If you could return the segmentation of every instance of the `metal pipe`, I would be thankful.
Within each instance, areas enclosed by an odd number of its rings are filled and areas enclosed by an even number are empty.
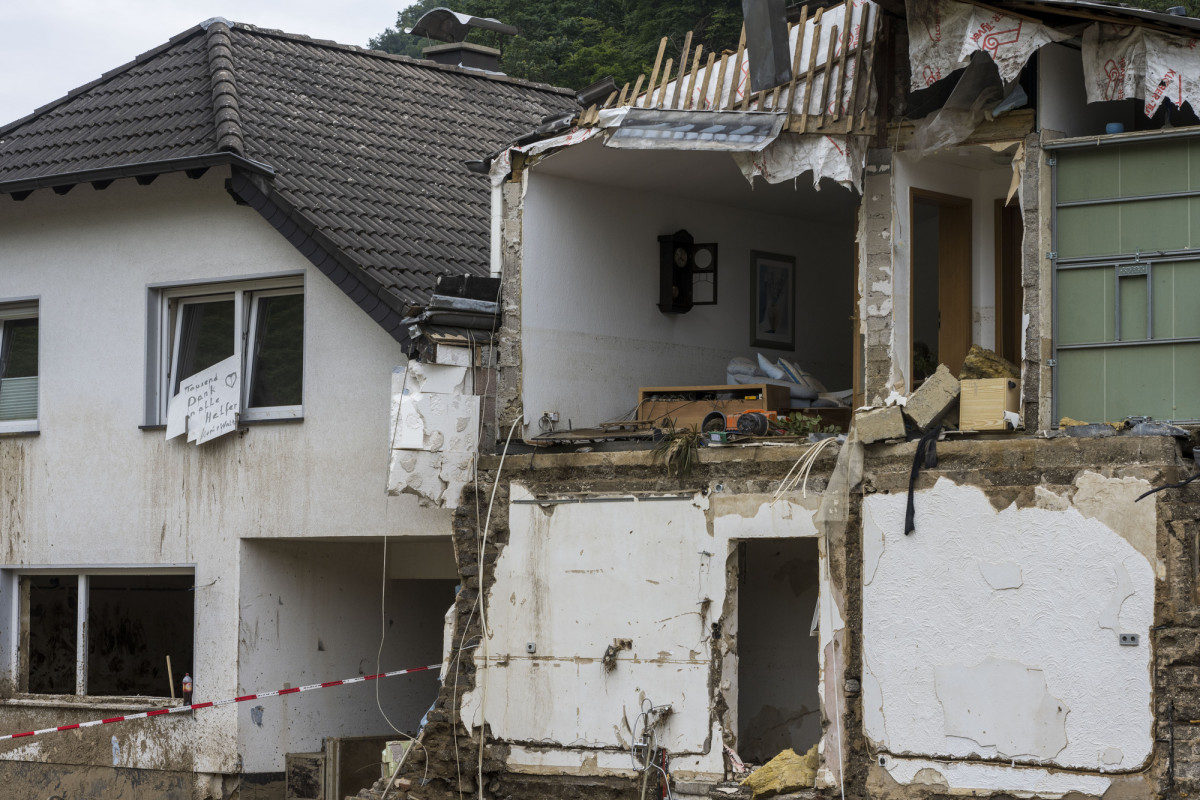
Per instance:
[[[1179,344],[1195,344],[1200,343],[1200,337],[1186,337],[1182,338],[1155,339],[1149,340],[1134,340],[1065,344],[1061,344],[1056,347],[1060,350],[1077,350],[1116,347]]]
[[[1189,191],[1115,197],[1069,201],[1058,203],[1059,208],[1081,207],[1141,201],[1200,197],[1200,190],[1195,191]]]
[[[1156,141],[1195,137],[1200,136],[1200,129],[1192,128],[1175,128],[1168,130],[1138,132],[1056,140],[1042,143],[1041,147],[1046,150],[1059,150],[1087,148],[1102,146],[1111,146],[1129,143],[1133,144]]]

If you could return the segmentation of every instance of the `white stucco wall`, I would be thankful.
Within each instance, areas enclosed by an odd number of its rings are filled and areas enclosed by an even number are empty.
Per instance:
[[[852,345],[849,317],[853,306],[853,218],[848,211],[842,220],[820,222],[780,211],[747,206],[752,193],[791,187],[752,187],[740,177],[727,153],[673,154],[677,160],[685,156],[692,173],[732,171],[736,181],[714,181],[712,190],[688,193],[671,190],[682,174],[665,171],[652,187],[635,189],[530,170],[523,208],[523,249],[521,269],[521,335],[525,421],[535,423],[544,411],[558,411],[561,426],[584,427],[619,418],[637,405],[639,387],[724,384],[727,363],[733,356],[786,356],[821,379],[830,391],[850,388]],[[750,250],[792,255],[796,261],[796,352],[751,347]],[[697,306],[684,315],[659,312],[659,237],[684,228],[699,241],[719,244],[718,305]],[[581,146],[547,160],[545,168],[568,174],[567,159],[586,160],[589,154]],[[841,188],[830,187],[817,194],[803,180],[796,192],[808,193],[816,204]],[[654,153],[620,151],[623,165],[659,155]],[[627,175],[610,174],[613,183],[630,179]]]
[[[147,188],[122,179],[100,192],[85,184],[60,197],[45,189],[0,208],[0,298],[40,297],[40,436],[0,440],[0,507],[18,512],[0,512],[0,563],[9,567],[33,565],[194,565],[197,588],[195,627],[197,700],[217,699],[260,687],[238,680],[239,538],[373,537],[404,532],[446,532],[446,513],[423,509],[413,497],[387,497],[387,439],[390,368],[403,362],[401,347],[251,209],[235,205],[222,187],[227,174],[216,169],[196,182],[181,175],[163,175]],[[303,273],[305,285],[304,422],[257,426],[198,447],[178,439],[166,441],[162,430],[143,431],[148,285],[178,281],[219,280],[281,272]],[[204,711],[175,728],[188,738],[198,771],[234,771],[238,767],[234,708]],[[133,766],[163,767],[151,750]],[[10,715],[0,707],[0,728]]]
[[[865,731],[874,748],[885,754],[886,767],[900,783],[929,782],[928,768],[955,789],[1102,793],[1107,780],[1085,774],[1049,773],[1020,764],[1057,766],[1095,773],[1136,770],[1152,750],[1151,645],[1155,576],[1155,511],[1152,503],[1132,504],[1150,485],[1139,479],[1110,479],[1084,472],[1070,497],[1039,488],[1036,507],[996,509],[980,488],[957,485],[945,478],[915,496],[916,531],[904,536],[905,494],[868,495],[863,509],[863,702]],[[1119,646],[1118,633],[1138,633],[1139,647]]]
[[[588,774],[626,774],[629,770],[633,728],[644,699],[674,708],[658,729],[660,744],[669,750],[675,775],[722,774],[722,721],[713,718],[712,704],[722,692],[733,710],[732,727],[736,731],[737,657],[727,657],[720,686],[710,685],[713,653],[712,623],[720,621],[736,639],[736,611],[727,615],[727,561],[739,538],[817,536],[812,519],[818,498],[790,496],[769,507],[770,496],[721,493],[661,499],[612,498],[601,502],[538,504],[527,487],[513,483],[509,541],[496,563],[496,581],[487,597],[487,624],[492,636],[475,652],[478,686],[463,698],[462,717],[468,728],[487,723],[496,738],[516,744],[508,761],[510,769]],[[610,671],[604,668],[601,658],[613,641],[629,640]],[[796,669],[816,682],[815,669]],[[832,632],[822,629],[822,648]]]
[[[972,200],[972,342],[990,349],[995,348],[995,237],[994,200],[1006,197],[1012,178],[1012,168],[1006,165],[998,165],[993,169],[980,169],[955,164],[955,150],[917,161],[902,151],[895,154],[893,161],[893,262],[895,266],[894,339],[893,357],[906,385],[910,387],[911,311],[910,296],[911,189],[917,188]]]
[[[389,580],[383,591],[383,542],[296,542],[242,540],[242,621],[239,637],[240,691],[252,692],[258,687],[280,688],[440,663],[442,656],[444,614],[454,600],[455,580]],[[421,717],[438,696],[437,671],[432,671],[239,705],[239,739],[246,772],[273,772],[288,752],[320,752],[324,736],[392,735],[392,724],[409,735],[416,735]],[[408,537],[394,537],[388,541],[388,561],[405,556]]]

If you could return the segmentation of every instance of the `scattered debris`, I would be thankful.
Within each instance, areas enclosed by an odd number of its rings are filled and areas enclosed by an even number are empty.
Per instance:
[[[908,399],[903,411],[904,415],[918,430],[925,432],[942,420],[954,407],[960,395],[960,383],[942,363],[937,369]]]
[[[816,744],[803,756],[798,756],[793,749],[786,749],[770,761],[750,774],[741,784],[752,789],[754,799],[770,797],[787,792],[814,787],[819,760]]]
[[[854,425],[860,440],[863,444],[869,444],[890,439],[903,440],[906,436],[903,412],[899,406],[892,406],[887,408],[863,410],[856,411]]]
[[[959,374],[959,380],[990,378],[1007,378],[1020,381],[1020,372],[1017,367],[991,350],[973,344],[968,351]]]

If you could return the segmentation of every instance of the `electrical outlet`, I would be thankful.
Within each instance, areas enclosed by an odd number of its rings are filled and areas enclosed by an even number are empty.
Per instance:
[[[536,651],[536,644],[533,642],[528,642],[525,646],[526,652],[529,654],[534,654]]]
[[[559,412],[555,411],[543,411],[543,418],[555,423],[559,422],[560,417]]]
[[[1122,646],[1131,646],[1135,647],[1139,645],[1139,635],[1135,633],[1119,633],[1119,644]]]

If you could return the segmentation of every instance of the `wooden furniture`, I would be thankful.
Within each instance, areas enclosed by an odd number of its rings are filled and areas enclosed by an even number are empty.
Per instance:
[[[1009,378],[990,378],[986,379],[969,379],[960,381],[959,418],[959,429],[965,431],[1011,430],[1012,426],[1006,423],[1004,417],[1004,411],[1015,412],[1019,411],[1019,387],[1016,380]]]
[[[786,413],[790,405],[790,393],[788,387],[766,384],[679,386],[673,387],[640,387],[636,419],[652,421],[656,426],[665,427],[668,423],[663,421],[669,417],[672,427],[684,429],[691,427],[700,428],[705,417],[714,410],[728,415],[756,409]]]

